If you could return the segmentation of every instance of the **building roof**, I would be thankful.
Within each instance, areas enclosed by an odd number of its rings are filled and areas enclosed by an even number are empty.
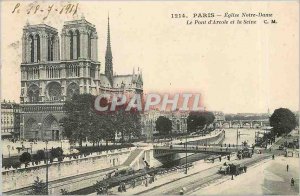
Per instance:
[[[8,101],[8,102],[4,100],[5,101],[1,102],[1,109],[11,109],[15,108],[19,106],[19,104],[16,104],[18,103]]]
[[[133,75],[117,75],[119,76],[114,76],[113,79],[113,87],[116,88],[121,88],[124,84],[124,87],[131,87],[133,82],[134,82],[134,78]]]
[[[114,75],[113,78],[113,86],[111,86],[111,82],[110,84],[108,77],[104,74],[100,74],[100,78],[101,86],[105,87],[114,88],[120,88],[124,87],[126,88],[130,88],[134,86],[133,84],[139,80],[141,80],[141,78],[136,75],[129,74],[125,75]]]

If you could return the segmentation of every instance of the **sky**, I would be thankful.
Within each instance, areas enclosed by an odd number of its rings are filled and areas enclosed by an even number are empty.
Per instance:
[[[101,72],[104,72],[105,54],[107,27],[107,17],[109,12],[114,70],[117,74],[125,74],[132,73],[134,66],[136,73],[139,66],[142,71],[144,82],[144,92],[178,93],[183,92],[198,92],[202,94],[202,101],[207,110],[222,111],[226,113],[261,113],[281,107],[286,107],[292,110],[298,110],[299,106],[299,13],[297,1],[280,2],[199,2],[195,1],[185,2],[174,1],[160,2],[145,2],[130,1],[126,2],[84,1],[79,2],[77,15],[50,13],[47,19],[43,20],[45,13],[31,14],[26,15],[25,8],[29,7],[30,1],[5,1],[1,1],[1,99],[12,100],[19,102],[20,88],[20,70],[22,43],[21,44],[22,30],[27,21],[31,24],[37,24],[44,23],[57,28],[60,34],[64,21],[79,19],[83,16],[96,27],[98,35],[98,54],[101,65]],[[231,13],[252,12],[272,13],[278,24],[264,25],[261,19],[257,25],[186,25],[185,19],[173,19],[170,14],[185,13],[190,17],[195,13],[210,12],[222,14],[226,12]],[[60,8],[66,4],[65,2],[48,1],[44,2],[35,2],[41,9],[53,4],[56,8]],[[11,13],[18,2],[20,6],[20,13]]]

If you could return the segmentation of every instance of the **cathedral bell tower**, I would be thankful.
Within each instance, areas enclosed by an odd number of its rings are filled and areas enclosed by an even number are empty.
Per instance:
[[[111,48],[110,31],[110,27],[109,18],[108,16],[108,24],[107,41],[107,45],[105,59],[105,74],[107,77],[112,86],[113,86],[113,65],[112,58],[113,60]]]
[[[97,43],[98,37],[96,29],[94,25],[87,21],[82,16],[81,20],[69,21],[64,23],[61,36],[62,42],[62,60],[75,60],[86,59],[94,61],[98,61],[98,52]]]

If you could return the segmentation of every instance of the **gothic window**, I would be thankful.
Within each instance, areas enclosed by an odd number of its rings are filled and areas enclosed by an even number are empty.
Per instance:
[[[54,43],[54,36],[49,36],[48,41],[48,61],[53,61],[53,57]]]
[[[36,85],[31,85],[28,89],[28,98],[29,102],[35,103],[33,102],[38,102],[39,98],[39,87]]]
[[[78,30],[76,30],[76,34],[77,44],[77,60],[80,56],[80,34]]]
[[[41,36],[37,35],[36,36],[37,40],[36,38],[37,42],[37,61],[38,63],[41,59],[40,58],[40,37]]]
[[[69,65],[68,68],[68,77],[79,77],[80,75],[80,67],[79,67],[75,65]]]
[[[70,40],[70,60],[74,59],[73,58],[73,35],[72,31],[69,32]]]
[[[61,99],[61,88],[60,84],[56,82],[53,82],[49,84],[48,87],[48,96],[50,101],[60,101]]]
[[[67,98],[70,99],[74,96],[72,95],[79,94],[79,85],[75,83],[72,83],[68,86],[67,91]]]
[[[39,77],[39,68],[38,67],[34,67],[32,70],[32,74],[31,72],[32,76],[32,79],[38,79]]]
[[[88,37],[88,58],[91,59],[91,35],[89,32]]]
[[[90,69],[90,77],[95,78],[95,69],[96,68],[92,67]]]
[[[60,71],[58,67],[56,66],[47,66],[46,69],[46,77],[49,78],[60,78]]]
[[[30,62],[34,62],[34,39],[32,35],[29,36],[30,48],[30,53],[31,57],[30,60],[31,58]]]

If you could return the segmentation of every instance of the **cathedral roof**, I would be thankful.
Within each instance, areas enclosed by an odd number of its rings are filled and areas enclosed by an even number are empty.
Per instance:
[[[108,77],[104,74],[100,74],[100,78],[101,86],[105,87],[114,88],[122,88],[123,85],[126,85],[123,87],[128,88],[129,88],[135,85],[132,84],[135,83],[137,80],[137,76],[135,75],[130,74],[126,75],[114,75],[113,78],[113,86],[111,86],[111,82],[110,84]]]
[[[114,88],[119,88],[123,86],[121,85],[125,85],[125,87],[131,87],[133,82],[133,75],[118,75],[113,77],[113,82]]]

